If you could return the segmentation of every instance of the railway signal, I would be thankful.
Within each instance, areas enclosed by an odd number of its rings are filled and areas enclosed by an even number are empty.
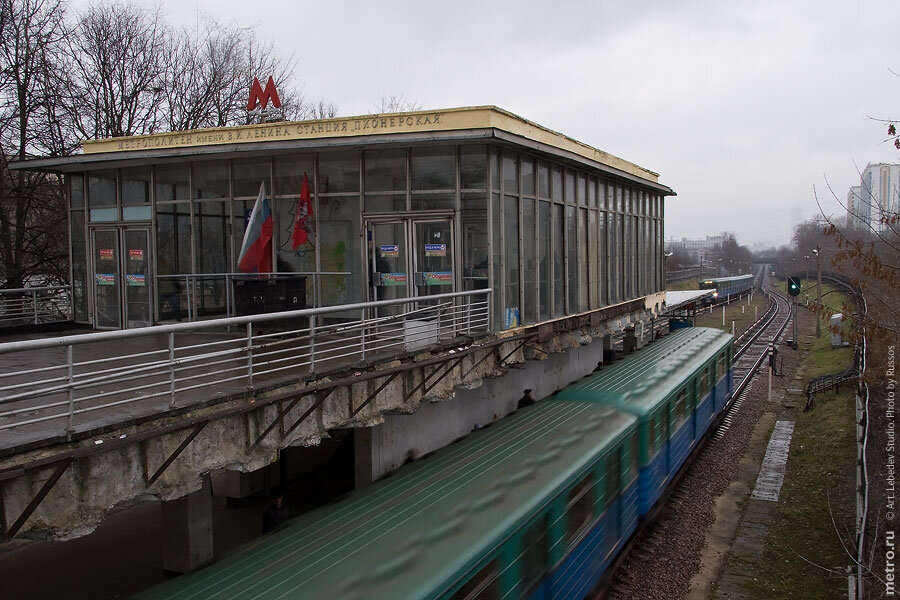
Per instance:
[[[801,283],[799,277],[789,277],[788,284],[788,293],[792,296],[797,297],[800,293],[801,287]]]

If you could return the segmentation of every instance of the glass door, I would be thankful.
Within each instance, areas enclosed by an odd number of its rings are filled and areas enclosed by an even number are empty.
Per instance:
[[[117,229],[94,229],[92,233],[92,252],[93,256],[95,327],[106,329],[120,329],[122,325],[121,296],[121,278],[119,234]]]
[[[105,329],[116,329],[148,326],[152,324],[151,311],[151,276],[149,266],[149,228],[116,228],[112,229],[96,229],[92,231],[94,286],[95,327]]]
[[[123,259],[125,266],[125,277],[124,300],[126,323],[127,328],[151,326],[151,298],[153,297],[150,293],[151,278],[149,268],[149,229],[135,229],[129,228],[122,231],[124,243]]]
[[[425,296],[453,292],[455,288],[455,279],[453,269],[453,222],[450,218],[441,220],[412,220],[411,224],[414,252],[413,270],[416,296]]]
[[[370,276],[369,301],[390,300],[409,297],[411,282],[409,260],[409,247],[406,223],[403,219],[393,221],[368,221],[367,226],[367,234],[369,245]],[[393,314],[401,309],[399,305],[394,311],[380,311],[380,314]]]

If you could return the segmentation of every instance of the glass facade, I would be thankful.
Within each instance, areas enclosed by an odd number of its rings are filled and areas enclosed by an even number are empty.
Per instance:
[[[452,264],[453,286],[439,291],[492,289],[494,330],[585,312],[662,290],[663,198],[655,191],[531,154],[497,146],[469,143],[291,153],[246,158],[198,160],[92,171],[70,175],[70,211],[75,319],[85,321],[92,309],[92,235],[97,230],[144,228],[151,233],[149,273],[153,284],[154,321],[188,317],[223,316],[231,311],[229,278],[239,276],[237,264],[244,233],[262,183],[265,188],[274,221],[272,271],[306,277],[307,306],[325,306],[379,299],[370,286],[372,247],[366,242],[374,223],[410,222],[395,235],[398,244],[420,241],[413,222],[425,218],[448,223],[442,235],[451,237],[447,258]],[[295,248],[293,233],[304,174],[311,194],[305,241]],[[414,252],[398,249],[399,256],[415,256]]]

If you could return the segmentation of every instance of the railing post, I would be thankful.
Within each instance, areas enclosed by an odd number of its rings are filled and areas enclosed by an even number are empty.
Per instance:
[[[187,320],[190,322],[195,320],[194,316],[193,305],[194,291],[191,286],[191,279],[189,275],[185,275],[185,288],[187,295],[187,305],[188,311]]]
[[[176,400],[175,396],[176,388],[175,363],[175,347],[174,332],[169,332],[168,337],[169,364],[170,408],[175,408],[176,404]]]
[[[35,325],[38,323],[38,318],[37,295],[37,291],[32,291],[32,299],[33,317],[33,321]]]
[[[309,337],[310,359],[310,373],[313,373],[315,370],[315,315],[311,315],[309,318]]]
[[[246,346],[247,350],[247,364],[248,374],[247,389],[252,390],[254,386],[253,383],[253,355],[252,334],[253,336],[252,327],[252,322],[247,322],[247,342]]]
[[[366,310],[364,307],[361,311],[361,346],[362,360],[365,361],[366,359],[366,338],[368,329],[366,323]]]
[[[68,410],[67,424],[65,429],[67,433],[67,437],[71,440],[71,436],[74,431],[74,382],[73,347],[70,343],[67,347],[67,388]]]

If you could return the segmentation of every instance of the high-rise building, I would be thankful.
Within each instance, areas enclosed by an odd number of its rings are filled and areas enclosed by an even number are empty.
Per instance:
[[[900,210],[900,164],[871,163],[862,171],[860,187],[852,187],[848,195],[848,217],[850,222],[859,227],[870,227],[878,232],[887,229],[886,219]],[[851,196],[853,207],[850,206]]]

